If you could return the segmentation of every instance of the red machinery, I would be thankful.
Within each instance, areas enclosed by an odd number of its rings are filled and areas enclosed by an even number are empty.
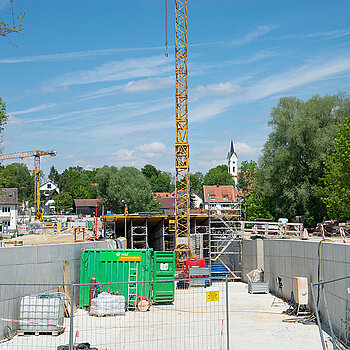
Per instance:
[[[203,259],[198,259],[195,257],[191,257],[186,259],[183,265],[183,271],[186,275],[186,278],[188,278],[188,272],[189,268],[205,268],[206,266],[205,260]],[[192,276],[195,277],[203,277],[201,276]]]

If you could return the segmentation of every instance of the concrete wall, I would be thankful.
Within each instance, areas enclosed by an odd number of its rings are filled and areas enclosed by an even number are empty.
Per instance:
[[[70,269],[71,281],[75,283],[79,283],[80,269],[80,253],[82,248],[103,248],[107,249],[116,247],[114,241],[102,241],[68,244],[57,244],[0,248],[0,283],[63,283],[63,261],[66,260],[70,262]]]
[[[278,290],[276,279],[277,276],[281,277],[283,285],[281,295],[289,300],[291,298],[293,289],[293,276],[307,277],[309,283],[318,281],[318,265],[319,261],[318,256],[319,242],[278,239],[267,239],[263,241],[263,254],[264,262],[265,280],[269,282],[270,290],[276,294]],[[350,244],[322,242],[320,252],[320,262],[321,280],[328,280],[339,277],[350,275]],[[333,283],[325,286],[327,301],[332,324],[340,334],[342,328],[341,319],[346,319],[346,303],[350,301],[350,296],[347,291],[350,283],[347,279],[339,282]],[[243,268],[242,275],[257,267],[256,252],[257,242],[247,240],[243,242]],[[320,309],[324,319],[326,316],[325,307],[323,302],[323,298],[320,298]],[[309,304],[313,309],[313,304],[310,286],[309,284]]]
[[[57,292],[57,286],[33,286],[23,285],[7,286],[2,284],[6,283],[10,284],[47,283],[63,283],[63,261],[66,260],[70,262],[70,270],[71,282],[79,283],[80,275],[80,253],[82,248],[102,248],[106,249],[115,248],[115,241],[97,241],[95,242],[90,242],[70,244],[58,244],[31,246],[11,247],[0,248],[0,317],[14,319],[19,319],[21,298],[26,295],[47,292]],[[0,339],[3,338],[4,329],[8,325],[13,329],[17,329],[17,324],[13,323],[0,322]]]
[[[247,279],[246,274],[253,270],[257,268],[257,240],[243,240],[242,245],[242,281],[247,282]]]

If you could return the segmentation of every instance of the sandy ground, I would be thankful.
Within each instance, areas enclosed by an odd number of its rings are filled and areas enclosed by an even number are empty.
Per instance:
[[[75,339],[78,343],[87,341],[98,349],[117,350],[121,349],[128,350],[148,349],[157,350],[178,350],[227,349],[227,339],[226,334],[227,322],[225,290],[225,283],[216,283],[213,288],[219,292],[219,300],[207,302],[206,297],[207,288],[192,288],[188,290],[176,290],[175,301],[172,305],[152,305],[150,311],[146,312],[129,311],[123,316],[99,317],[89,316],[85,310],[80,310],[75,314],[73,326]],[[278,298],[271,307],[274,297],[268,294],[248,295],[246,284],[239,282],[229,283],[229,327],[230,349],[240,350],[251,349],[274,349],[293,350],[298,349],[319,350],[321,347],[318,329],[315,324],[307,325],[282,322],[291,317],[281,313],[288,307]],[[66,319],[66,328],[64,333],[56,337],[43,335],[37,336],[17,336],[12,340],[6,343],[0,344],[0,349],[57,349],[58,345],[67,344],[69,339],[69,319]],[[333,347],[329,344],[329,350]]]
[[[27,234],[16,238],[2,240],[4,241],[6,246],[6,242],[23,241],[23,245],[32,245],[49,244],[70,243],[74,243],[74,229],[70,229],[63,231],[58,231],[54,229],[49,228],[45,229],[44,228],[42,233],[31,234]],[[88,237],[93,236],[93,232],[90,230],[85,230],[85,240],[88,240]],[[82,234],[78,234],[77,237],[78,241],[82,239]]]

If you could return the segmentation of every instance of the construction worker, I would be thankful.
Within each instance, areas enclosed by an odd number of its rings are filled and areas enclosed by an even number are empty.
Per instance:
[[[123,200],[122,201],[124,205],[124,215],[127,215],[128,213],[128,207],[127,203]]]
[[[203,213],[204,211],[204,206],[202,201],[200,204],[200,212]]]

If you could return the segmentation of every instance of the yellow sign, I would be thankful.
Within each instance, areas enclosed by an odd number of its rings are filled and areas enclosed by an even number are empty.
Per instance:
[[[206,301],[209,302],[215,301],[219,301],[219,291],[209,291],[207,292],[206,293]]]

